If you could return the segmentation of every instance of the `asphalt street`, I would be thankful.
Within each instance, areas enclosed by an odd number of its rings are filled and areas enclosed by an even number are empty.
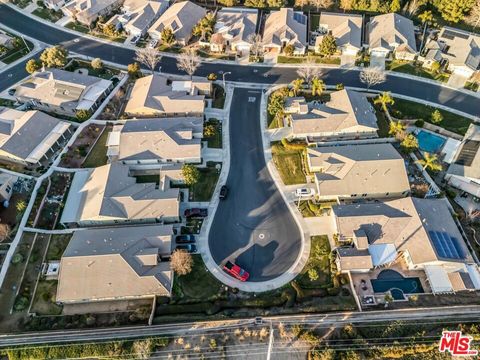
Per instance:
[[[266,281],[282,275],[294,264],[301,247],[301,235],[296,223],[282,197],[274,183],[266,166],[263,150],[260,125],[260,111],[261,91],[235,88],[230,113],[230,168],[226,184],[230,190],[227,198],[219,203],[209,234],[209,246],[212,255],[217,264],[221,264],[227,259],[235,262],[250,273],[250,281]]]
[[[0,23],[47,44],[54,45],[59,44],[64,46],[71,51],[94,58],[98,57],[104,60],[126,65],[133,62],[134,54],[133,50],[75,35],[50,26],[35,20],[3,4],[0,4]],[[475,116],[480,117],[480,108],[478,98],[474,96],[435,84],[397,76],[389,74],[385,83],[372,87],[372,89],[383,90],[443,105]],[[251,82],[264,84],[287,83],[298,77],[295,68],[217,64],[205,62],[201,65],[195,75],[205,76],[211,73],[232,72],[225,77],[228,81],[245,82]],[[324,70],[322,78],[328,86],[341,83],[347,86],[365,88],[358,78],[358,71],[336,68]],[[20,70],[25,64],[20,64],[5,76],[0,76],[0,91],[4,90],[21,79],[20,75],[26,74]],[[175,58],[164,56],[160,64],[162,72],[174,74],[185,74],[177,69]]]

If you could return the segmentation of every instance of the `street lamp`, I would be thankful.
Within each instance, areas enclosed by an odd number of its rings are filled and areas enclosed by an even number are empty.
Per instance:
[[[225,84],[225,75],[230,74],[232,73],[230,72],[225,72],[222,74],[223,80],[223,86],[225,90],[226,85]]]

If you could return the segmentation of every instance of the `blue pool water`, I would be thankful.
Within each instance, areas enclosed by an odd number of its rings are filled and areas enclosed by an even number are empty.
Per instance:
[[[418,144],[421,151],[432,153],[436,153],[440,151],[446,141],[443,137],[434,134],[423,130],[420,130],[417,135]]]
[[[399,299],[403,298],[403,294],[423,293],[424,291],[419,278],[415,277],[405,278],[399,273],[393,270],[383,270],[378,274],[377,279],[372,279],[371,281],[374,292],[379,293],[384,293],[390,290],[395,299],[399,300]]]

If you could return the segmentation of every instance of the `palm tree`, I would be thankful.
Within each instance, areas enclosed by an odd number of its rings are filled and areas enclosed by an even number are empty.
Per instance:
[[[429,24],[433,21],[433,16],[432,11],[428,10],[426,10],[418,16],[424,26],[423,34],[422,36],[422,40],[419,51],[420,53],[422,50],[426,34],[427,26]]]
[[[316,77],[315,76],[312,80],[312,86],[311,84],[312,90],[312,94],[313,96],[317,95],[320,96],[325,88],[325,84],[324,84],[323,80],[319,79]]]
[[[383,112],[387,112],[387,104],[389,104],[393,105],[394,103],[394,101],[390,94],[390,92],[383,92],[374,100],[374,104],[381,104],[382,108],[385,111]]]
[[[304,80],[302,78],[298,78],[298,79],[293,80],[291,84],[292,85],[292,89],[295,96],[297,96],[298,93],[303,87]]]
[[[400,133],[404,133],[403,132],[406,128],[405,124],[404,126],[400,121],[391,121],[390,124],[389,131],[389,135],[395,135],[395,136]]]
[[[428,169],[432,171],[438,171],[442,170],[442,166],[438,159],[437,155],[426,152],[425,154],[424,152],[424,159],[417,160],[419,164],[421,164],[424,170]]]

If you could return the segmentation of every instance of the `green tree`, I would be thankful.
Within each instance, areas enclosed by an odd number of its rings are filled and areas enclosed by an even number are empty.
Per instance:
[[[238,5],[238,0],[218,0],[218,3],[227,7],[232,7]]]
[[[309,280],[313,282],[314,281],[318,280],[319,276],[319,275],[316,269],[312,268],[308,270],[308,272]]]
[[[216,81],[217,79],[217,75],[214,73],[210,73],[207,78],[210,81]]]
[[[389,125],[389,135],[397,136],[398,134],[403,133],[406,128],[400,121],[391,121]]]
[[[431,64],[430,68],[432,72],[436,73],[440,70],[441,66],[440,62],[436,61],[435,61]]]
[[[109,37],[114,38],[118,37],[120,35],[116,27],[113,23],[111,23],[109,24],[103,25],[102,30],[103,34],[104,34]]]
[[[289,44],[284,47],[283,52],[288,56],[292,56],[294,53],[295,48],[294,47],[292,44]]]
[[[414,150],[418,149],[418,143],[417,139],[414,135],[410,134],[408,134],[403,140],[400,145],[401,145],[402,150],[407,153],[413,152]]]
[[[76,111],[76,117],[78,121],[82,122],[88,120],[91,116],[92,115],[90,111],[88,110],[81,109]]]
[[[392,12],[398,12],[401,8],[401,1],[399,0],[392,0],[392,2],[390,4],[389,11]]]
[[[170,261],[170,266],[173,271],[179,275],[185,275],[189,274],[192,270],[193,264],[193,259],[190,253],[183,250],[177,250],[173,252]]]
[[[428,10],[427,10],[418,15],[418,18],[421,20],[422,24],[428,23],[432,21],[433,21],[433,16],[432,11]]]
[[[431,119],[432,123],[437,124],[442,122],[443,120],[443,116],[441,112],[437,109],[436,109],[432,112],[431,117]]]
[[[284,0],[267,0],[268,7],[273,8],[280,8],[286,5],[286,1]]]
[[[280,91],[276,91],[270,95],[268,104],[267,108],[268,112],[272,117],[283,116],[284,112],[285,100],[285,94]]]
[[[267,3],[266,0],[245,0],[245,1],[244,5],[247,7],[261,8],[265,8],[267,7]]]
[[[300,78],[293,80],[291,83],[292,90],[295,96],[297,96],[298,93],[301,89],[302,91],[304,80],[301,78]]]
[[[22,212],[26,209],[26,202],[23,200],[21,200],[16,203],[16,208],[17,212],[21,213]]]
[[[311,84],[312,94],[313,96],[317,95],[320,96],[323,92],[325,88],[325,84],[324,84],[323,80],[320,79],[316,77],[314,77]]]
[[[168,47],[172,46],[175,42],[176,40],[172,30],[170,27],[165,27],[161,32],[160,36],[161,42],[164,45]]]
[[[35,59],[31,59],[26,63],[26,67],[25,68],[27,72],[31,74],[37,71],[41,68],[41,64],[36,60]]]
[[[40,56],[40,60],[45,66],[50,67],[64,67],[67,63],[68,51],[61,46],[57,45],[58,46],[51,47],[44,50]]]
[[[140,67],[138,63],[136,62],[132,63],[127,66],[127,71],[129,75],[130,76],[134,78],[138,77],[140,74]]]
[[[426,152],[423,159],[418,160],[418,162],[423,168],[425,170],[427,169],[433,171],[440,171],[442,170],[442,166],[438,159],[437,155]]]
[[[215,21],[215,16],[213,13],[209,13],[199,21],[194,27],[192,31],[193,36],[198,36],[200,37],[200,41],[209,41],[210,39],[211,34],[213,33],[216,20]]]
[[[211,137],[215,136],[217,131],[215,126],[211,124],[209,124],[204,127],[204,136],[207,137]]]
[[[374,104],[381,104],[383,110],[386,112],[388,111],[387,106],[388,104],[393,105],[394,103],[394,101],[390,94],[390,92],[383,92],[374,100]]]
[[[182,167],[182,175],[184,179],[185,184],[189,186],[195,185],[198,181],[200,177],[200,173],[198,169],[198,168],[191,164],[184,164]]]
[[[454,23],[457,23],[464,18],[466,14],[470,11],[475,4],[475,0],[454,0],[456,1],[448,0],[436,0],[437,7],[443,19],[450,21]]]
[[[96,58],[91,61],[91,67],[96,70],[101,70],[103,67],[103,63],[101,59],[100,58]]]
[[[330,56],[334,54],[337,50],[336,40],[335,39],[333,35],[329,34],[328,34],[323,37],[318,50],[319,53],[324,56]]]

